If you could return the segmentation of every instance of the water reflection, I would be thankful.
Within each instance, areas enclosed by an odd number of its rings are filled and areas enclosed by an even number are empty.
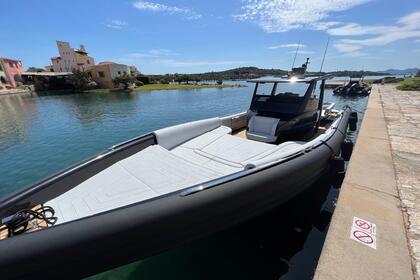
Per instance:
[[[137,101],[139,95],[135,93],[125,92],[121,92],[117,93],[89,94],[74,94],[69,98],[63,98],[62,102],[64,103],[68,110],[69,117],[76,117],[84,128],[91,128],[99,125],[107,118],[112,118],[117,117],[128,118],[138,110],[140,109],[140,105]]]
[[[24,142],[25,138],[27,134],[27,127],[33,117],[35,117],[36,107],[36,102],[27,102],[24,96],[18,95],[10,95],[2,97],[0,104],[0,153],[17,144]]]

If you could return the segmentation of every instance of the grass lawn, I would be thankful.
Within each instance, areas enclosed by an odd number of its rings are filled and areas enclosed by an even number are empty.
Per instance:
[[[414,77],[416,78],[412,78],[404,79],[397,87],[397,89],[401,90],[412,91],[420,91],[420,77]]]
[[[110,89],[99,89],[89,90],[86,92],[103,93],[125,91],[127,92],[132,91],[140,91],[161,90],[165,90],[188,89],[211,88],[224,88],[241,87],[241,85],[231,85],[225,84],[219,85],[211,84],[205,85],[201,84],[195,85],[197,84],[149,84],[143,86],[132,88],[127,90],[117,89],[112,90]]]

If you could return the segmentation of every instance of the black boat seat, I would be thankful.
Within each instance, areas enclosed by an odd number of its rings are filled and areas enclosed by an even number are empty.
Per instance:
[[[247,138],[253,140],[261,142],[270,143],[275,143],[277,140],[276,131],[277,127],[280,122],[280,119],[276,118],[261,116],[255,115],[250,118],[248,123]]]

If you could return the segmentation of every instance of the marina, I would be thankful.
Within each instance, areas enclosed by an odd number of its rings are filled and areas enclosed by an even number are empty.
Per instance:
[[[420,280],[420,1],[302,0],[184,1],[174,0],[86,1],[76,0],[69,2],[10,1],[2,6],[2,42],[0,46],[0,272],[2,279],[45,279],[128,280],[135,279],[352,280]]]
[[[415,221],[416,209],[410,201],[412,195],[408,195],[406,191],[406,185],[399,185],[398,180],[415,183],[415,169],[407,173],[398,166],[403,166],[398,155],[396,164],[393,150],[382,149],[379,155],[377,152],[358,148],[358,143],[365,143],[365,141],[376,141],[388,143],[397,147],[396,153],[405,147],[410,150],[409,142],[401,142],[390,143],[391,139],[394,141],[400,141],[399,138],[395,138],[394,133],[409,133],[410,139],[417,136],[415,128],[410,128],[410,130],[394,125],[400,122],[401,118],[410,118],[412,125],[416,125],[416,117],[418,110],[416,106],[417,102],[413,95],[410,99],[413,105],[405,106],[411,110],[406,113],[397,111],[393,104],[392,97],[395,93],[395,85],[384,86],[376,85],[372,88],[373,93],[369,98],[366,114],[363,114],[364,107],[368,99],[364,97],[353,99],[348,99],[338,96],[333,95],[332,91],[326,89],[325,96],[325,100],[336,103],[336,108],[342,104],[351,104],[359,113],[359,119],[362,124],[362,127],[358,137],[354,139],[356,143],[356,148],[352,156],[346,177],[340,191],[340,198],[336,207],[332,220],[332,224],[326,236],[328,226],[324,227],[323,236],[320,240],[320,243],[311,240],[313,230],[307,231],[310,227],[305,230],[307,237],[300,242],[311,244],[314,242],[317,246],[318,255],[313,255],[315,274],[315,279],[327,279],[335,275],[329,276],[328,269],[329,264],[335,266],[330,259],[335,260],[340,259],[342,263],[347,257],[352,264],[348,266],[352,273],[358,270],[354,267],[353,253],[359,256],[365,256],[369,258],[366,267],[362,265],[356,266],[362,275],[371,270],[373,274],[379,270],[385,271],[386,263],[382,260],[378,263],[384,268],[378,268],[374,261],[377,255],[376,252],[366,254],[365,250],[370,248],[358,244],[353,240],[343,235],[343,231],[350,231],[351,221],[352,217],[360,217],[374,223],[377,231],[376,236],[375,250],[381,250],[386,249],[390,251],[394,251],[399,260],[392,261],[391,254],[388,261],[399,263],[401,267],[384,274],[383,279],[396,279],[394,273],[406,273],[409,275],[413,273],[411,267],[416,265],[415,257],[416,247],[415,236],[409,232],[416,232]],[[109,99],[110,95],[102,96],[103,100],[100,103],[107,106],[112,102],[116,108],[124,108],[117,104],[123,103],[125,108],[127,104],[134,102],[138,104],[139,98],[147,102],[149,98],[160,100],[160,96],[165,98],[169,103],[172,98],[177,102],[184,99],[178,99],[183,96],[193,100],[197,98],[198,104],[207,99],[213,103],[213,98],[220,98],[223,100],[228,100],[234,98],[236,102],[242,100],[244,108],[248,105],[252,98],[250,87],[241,87],[239,88],[229,88],[221,89],[219,93],[214,93],[212,89],[187,90],[179,92],[175,91],[161,92],[157,91],[153,92],[131,93],[115,99]],[[241,226],[222,232],[199,241],[195,241],[187,246],[183,246],[178,249],[133,264],[119,268],[117,270],[104,273],[97,276],[106,278],[112,275],[120,275],[132,270],[132,268],[140,269],[146,275],[153,273],[148,270],[149,265],[155,265],[170,255],[175,255],[181,260],[197,248],[211,244],[215,240],[226,243],[231,233],[240,229],[241,230],[256,223],[266,223],[267,227],[269,222],[276,215],[280,217],[283,215],[278,212],[283,210],[274,210],[259,218],[251,221]],[[21,111],[15,110],[23,106],[30,108],[31,104],[37,104],[43,108],[51,108],[51,101],[57,101],[62,102],[62,95],[57,95],[48,95],[35,96],[27,95],[17,95],[3,96],[3,112],[9,112],[7,117],[20,118],[18,114],[27,114],[27,111]],[[309,189],[296,198],[278,209],[287,208],[293,209],[299,204],[301,200],[308,200],[309,193],[314,192],[320,193],[319,204],[315,203],[321,214],[323,208],[326,207],[332,212],[331,206],[327,206],[333,199],[338,197],[338,193],[331,185],[328,178],[321,179]],[[374,214],[383,212],[376,210],[383,206],[378,205],[372,208],[370,206],[380,203],[384,203],[376,196],[371,197],[364,194],[364,200],[360,201],[360,197],[358,194],[353,206],[352,198],[356,192],[365,192],[370,193],[372,188],[376,192],[384,194],[378,197],[385,197],[389,195],[394,204],[394,216],[393,220],[385,222]],[[97,102],[97,98],[92,99],[92,95],[79,95],[66,95],[66,99],[71,100],[79,100],[75,105],[84,107],[85,102]],[[91,121],[88,122],[84,121],[79,124],[84,124],[81,128],[87,132],[95,127],[89,125],[93,119],[97,124],[106,123],[106,118],[96,118],[97,114],[84,114],[83,117],[88,117]],[[3,156],[17,147],[23,148],[22,144],[14,142],[3,142]],[[293,279],[293,275],[305,275],[309,276],[311,272],[307,272],[303,271],[297,272],[294,267],[289,265],[290,272],[284,274],[285,279]],[[395,240],[391,244],[398,247],[392,249],[383,246],[383,238],[388,239],[385,234],[391,234]],[[398,179],[384,177],[382,174],[386,167],[390,169],[384,174],[398,174]],[[15,131],[17,127],[11,128],[4,127],[3,131],[9,133],[22,133],[24,130]],[[70,111],[74,114],[71,118],[75,117],[78,122],[83,121],[77,116],[83,116],[78,114],[80,108],[76,111]],[[371,214],[361,205],[368,204],[370,209],[375,209]],[[344,238],[340,246],[345,246],[347,247],[337,248],[336,241],[341,239],[339,238]],[[26,121],[32,122],[38,119],[35,114],[30,118],[26,118]],[[293,215],[301,216],[309,213],[300,210]],[[415,219],[409,222],[413,226],[407,228],[405,219]],[[300,235],[300,230],[295,232],[296,228],[292,228],[290,234],[296,234]],[[399,206],[400,202],[404,204],[404,217]],[[385,228],[394,228],[386,233],[379,230]],[[366,161],[365,157],[376,158],[374,161]],[[307,254],[312,251],[301,250],[300,254]],[[237,137],[246,137],[246,133],[242,132]],[[369,170],[369,175],[363,175],[363,170]],[[386,128],[388,123],[389,133],[392,133],[390,139]],[[400,255],[404,253],[406,257],[403,262]],[[31,112],[38,114],[42,112],[38,109]],[[363,166],[369,164],[375,162],[375,166]],[[362,147],[372,146],[373,144],[364,144]],[[298,252],[293,253],[289,252],[289,258]],[[216,109],[219,102],[212,104]],[[318,265],[316,265],[319,255],[321,257]],[[322,241],[326,237],[326,241],[323,247]],[[262,273],[258,269],[252,273]],[[344,275],[349,272],[343,271],[339,272]],[[341,252],[339,258],[334,255]],[[406,248],[404,252],[399,251],[402,248]],[[289,220],[290,226],[295,223]],[[362,178],[361,182],[357,182],[358,178]],[[409,243],[406,242],[406,236],[408,236]],[[328,105],[323,107],[326,109],[331,106]],[[34,175],[43,170],[39,169]],[[193,277],[195,274],[191,272],[190,276]],[[384,164],[377,164],[383,160]],[[232,107],[231,112],[237,109]],[[401,195],[402,202],[398,199]],[[50,167],[55,168],[54,163]],[[368,182],[365,178],[371,178]],[[226,267],[226,273],[230,273]],[[208,268],[202,267],[203,271]],[[209,270],[210,276],[213,271]],[[353,209],[343,211],[342,209]],[[289,219],[287,216],[282,219]],[[338,233],[341,237],[336,237]],[[413,254],[414,259],[410,259]],[[379,143],[374,145],[383,145]],[[372,151],[376,153],[371,155]],[[378,175],[375,174],[377,169]],[[299,229],[302,225],[297,226]],[[91,118],[95,115],[95,119]],[[384,160],[380,158],[384,156]],[[210,253],[209,257],[213,257]],[[366,192],[364,189],[366,185]]]
[[[328,76],[307,78],[279,78],[250,80],[255,86],[249,112],[191,122],[157,130],[114,146],[100,154],[2,198],[0,202],[0,213],[9,235],[2,242],[4,255],[0,259],[0,267],[8,267],[14,272],[7,277],[28,277],[48,269],[51,276],[63,273],[77,277],[87,276],[141,258],[147,257],[264,213],[278,206],[307,189],[329,170],[331,160],[344,163],[344,159],[338,159],[348,129],[355,131],[358,116],[347,106],[341,110],[322,114],[325,82]],[[31,216],[42,219],[48,224],[48,228],[21,234],[27,227],[27,223],[19,220],[32,220]],[[92,256],[91,245],[103,247],[102,253],[95,255],[95,260],[86,261]],[[45,265],[29,262],[36,256],[46,260]],[[238,137],[232,133],[246,128],[246,137]],[[77,272],[67,265],[70,261],[79,267]],[[153,237],[164,232],[171,232],[169,236],[163,235],[158,239]],[[20,275],[16,273],[17,266],[24,267]],[[62,254],[60,258],[53,257],[56,251]],[[121,238],[108,243],[115,235]],[[78,259],[77,264],[72,255],[76,252]],[[72,238],[66,236],[66,232],[73,232]],[[317,88],[318,81],[322,85],[318,94]],[[24,257],[20,248],[27,248]],[[98,233],[94,228],[103,228]],[[112,261],[107,257],[112,252]]]
[[[120,110],[123,108],[127,108],[127,105],[134,102],[134,104],[143,104],[145,102],[149,103],[152,100],[160,101],[163,97],[170,104],[175,101],[177,102],[188,99],[190,100],[197,100],[197,107],[193,107],[189,106],[190,110],[194,108],[198,109],[197,113],[202,112],[200,109],[204,100],[208,100],[209,103],[205,106],[212,104],[213,111],[217,111],[217,107],[220,103],[219,101],[214,103],[214,99],[225,100],[224,104],[229,104],[229,100],[233,98],[235,100],[235,104],[240,104],[241,100],[243,100],[242,105],[244,109],[248,106],[251,99],[251,94],[249,93],[253,91],[248,87],[244,87],[242,88],[235,88],[221,89],[219,93],[214,93],[212,89],[202,89],[195,91],[184,91],[180,92],[176,91],[164,92],[157,92],[159,91],[144,94],[144,92],[140,93],[137,97],[138,99],[134,98],[133,94],[123,96],[119,96],[119,98],[110,98],[113,96],[102,96],[102,100],[96,107],[100,104],[106,108],[111,108],[109,104],[113,104],[114,109],[110,111],[109,110],[106,112],[113,112],[113,120],[118,120],[114,116],[117,111],[114,110]],[[75,105],[80,107],[80,109],[76,110],[69,111],[71,118],[80,123],[85,125],[79,127],[83,129],[79,131],[86,133],[93,129],[95,127],[88,124],[95,120],[97,121],[92,123],[105,124],[107,123],[107,114],[104,115],[105,117],[97,119],[98,114],[89,114],[79,115],[79,113],[82,108],[87,105],[86,102],[90,102],[91,106],[93,101],[96,103],[101,96],[99,94],[96,99],[89,95],[74,95],[67,95],[65,99],[69,101],[72,100],[76,101]],[[48,109],[51,113],[51,108],[52,102],[59,102],[55,105],[59,105],[62,101],[63,96],[61,95],[56,96],[52,95],[47,95],[45,96],[11,96],[3,97],[7,102],[1,104],[10,104],[7,106],[11,106],[13,104],[14,108],[13,112],[19,112],[15,110],[23,105],[28,106],[36,101],[37,106],[42,106],[35,110],[31,112],[38,114],[43,114],[41,110]],[[343,102],[349,102],[344,99],[333,97],[332,92],[327,91],[325,95],[325,100],[332,101],[336,104],[337,108],[340,108],[337,106],[342,106]],[[364,105],[365,99],[360,99],[359,101],[355,100],[351,101],[355,107],[362,111]],[[9,152],[13,151],[13,147],[21,149],[24,142],[21,144],[15,144],[9,143],[10,146],[8,148]],[[57,132],[70,129],[74,129],[76,127],[73,125],[69,125],[71,126],[64,127],[59,130],[52,130]],[[31,122],[35,121],[38,122],[40,119],[35,116],[37,115],[32,115],[32,117],[26,119]],[[49,162],[51,162],[50,168],[56,168],[56,164],[50,161],[54,158],[50,158]],[[46,154],[41,150],[37,150],[46,156],[55,155],[53,154]],[[73,145],[75,141],[70,138],[68,144]],[[178,110],[182,110],[182,107],[176,106],[173,108],[178,108]],[[231,110],[237,110],[237,106],[233,106]],[[43,169],[39,169],[34,175],[38,174]],[[109,142],[109,139],[103,137],[102,139]],[[123,114],[127,114],[126,110],[120,112]],[[19,103],[10,102],[14,100],[19,101]],[[79,116],[85,117],[85,119],[79,119]],[[225,111],[226,112],[221,114],[229,114],[229,111]],[[115,134],[111,134],[117,137],[121,135]],[[360,120],[364,115],[359,115]],[[91,111],[92,113],[101,111],[95,110],[97,111]],[[147,106],[143,106],[140,108],[147,108]],[[74,153],[70,153],[68,154],[74,156]],[[12,107],[8,107],[9,113],[11,108]],[[321,201],[326,198],[321,197]],[[29,171],[35,169],[26,169]],[[324,183],[323,187],[324,186],[329,183]],[[328,192],[329,187],[325,189]],[[164,112],[168,112],[166,108]],[[71,135],[66,133],[63,135]],[[18,116],[14,115],[15,119]],[[125,121],[125,118],[120,119]],[[88,123],[87,120],[92,120]],[[70,120],[69,124],[73,123]],[[134,121],[133,124],[134,124],[138,121]],[[32,177],[31,181],[35,180]],[[10,183],[14,182],[11,179]],[[80,101],[85,100],[84,103]],[[118,142],[114,140],[113,143]],[[63,154],[61,154],[61,158],[59,160],[62,158]],[[224,106],[224,110],[227,108]],[[178,112],[178,116],[181,116]],[[40,126],[41,128],[46,126]],[[13,130],[8,132],[14,132]],[[71,134],[77,136],[77,134]],[[24,161],[21,162],[23,165]],[[20,111],[23,113],[25,111]],[[3,157],[5,154],[3,152]],[[1,162],[6,162],[2,160]],[[95,119],[92,119],[93,116]],[[141,103],[137,102],[141,101]],[[73,107],[74,109],[77,107]],[[46,119],[43,121],[47,121]],[[83,122],[79,122],[83,120]],[[138,131],[138,127],[136,131]],[[182,254],[181,257],[182,260]]]

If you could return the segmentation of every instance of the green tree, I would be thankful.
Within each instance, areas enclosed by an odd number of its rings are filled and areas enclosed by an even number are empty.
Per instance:
[[[161,84],[169,84],[171,82],[170,79],[165,77],[166,78],[162,78],[160,81]]]
[[[119,76],[113,79],[113,82],[116,87],[118,87],[122,84],[124,89],[128,89],[130,85],[131,85],[137,81],[135,77],[125,74],[121,76]]]
[[[75,70],[72,75],[68,77],[68,81],[74,86],[74,90],[77,91],[81,91],[87,88],[90,83],[91,85],[92,81],[88,74],[79,70]]]
[[[196,84],[197,84],[202,81],[201,80],[198,76],[193,79],[195,83]]]
[[[185,74],[184,75],[183,74],[181,78],[182,80],[185,84],[189,84],[190,79],[191,80],[189,76]]]
[[[27,70],[27,72],[44,72],[45,70],[41,68],[33,67],[29,67]]]
[[[217,85],[222,85],[223,84],[223,80],[220,79],[216,81]]]
[[[143,84],[150,84],[150,78],[147,76],[141,75],[137,75],[136,78],[137,80],[143,82]]]

